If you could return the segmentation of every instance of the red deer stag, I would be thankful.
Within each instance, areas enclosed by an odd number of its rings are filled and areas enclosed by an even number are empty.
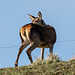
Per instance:
[[[15,66],[18,66],[18,60],[21,53],[24,49],[25,48],[30,44],[32,44],[30,46],[26,51],[29,58],[31,62],[32,63],[33,63],[32,56],[31,58],[31,53],[36,47],[41,48],[49,48],[50,50],[50,55],[52,55],[53,51],[53,47],[56,41],[56,34],[55,30],[52,26],[46,25],[40,25],[31,23],[29,24],[28,24],[24,26],[20,29],[20,35],[22,43],[20,48],[19,49],[18,55],[15,63]]]
[[[33,21],[30,21],[34,24],[45,25],[46,25],[46,24],[42,18],[42,16],[41,12],[38,12],[38,17],[35,17],[29,14],[28,15],[31,19]],[[44,56],[44,48],[41,48],[41,60],[43,60]]]

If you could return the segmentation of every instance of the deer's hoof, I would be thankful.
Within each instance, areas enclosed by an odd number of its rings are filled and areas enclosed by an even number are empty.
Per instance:
[[[19,67],[18,66],[15,62],[15,67]]]

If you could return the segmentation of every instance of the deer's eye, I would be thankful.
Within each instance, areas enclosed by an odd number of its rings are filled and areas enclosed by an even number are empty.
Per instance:
[[[39,22],[37,21],[39,20],[35,21],[35,22]]]
[[[39,20],[34,21],[37,22],[39,22]]]

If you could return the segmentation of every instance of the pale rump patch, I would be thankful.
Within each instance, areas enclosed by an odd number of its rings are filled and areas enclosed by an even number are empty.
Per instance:
[[[23,44],[28,44],[29,42],[27,38],[22,34],[21,35],[24,41]]]
[[[26,36],[29,41],[29,31],[31,31],[26,29]]]
[[[21,33],[21,35],[24,41],[26,41],[26,37]]]

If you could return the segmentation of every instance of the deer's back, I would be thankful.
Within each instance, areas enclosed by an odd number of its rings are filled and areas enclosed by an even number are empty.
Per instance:
[[[55,30],[52,26],[46,25],[48,26],[44,25],[43,25],[33,24],[32,23],[24,26],[27,28],[29,36],[30,41],[33,42],[35,40],[40,39],[40,41],[47,43],[52,43],[53,45],[56,41],[56,34]]]

